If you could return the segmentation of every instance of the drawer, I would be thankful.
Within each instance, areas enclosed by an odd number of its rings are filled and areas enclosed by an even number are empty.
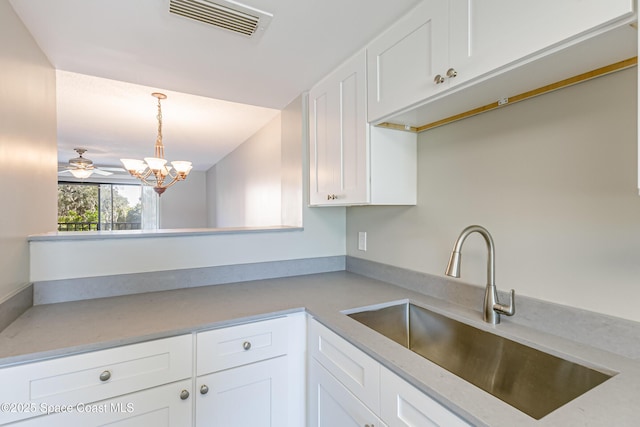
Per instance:
[[[191,377],[193,346],[192,335],[181,336],[135,344],[15,366],[0,369],[0,402],[15,404],[14,411],[0,411],[0,424],[41,414],[41,408],[50,405],[73,405],[98,401]]]
[[[354,395],[375,413],[379,413],[380,407],[380,367],[379,363],[333,332],[314,320],[309,321],[308,344],[308,350],[311,356],[315,359]]]
[[[198,376],[287,354],[289,321],[287,317],[273,319],[203,332],[197,334],[197,372]]]

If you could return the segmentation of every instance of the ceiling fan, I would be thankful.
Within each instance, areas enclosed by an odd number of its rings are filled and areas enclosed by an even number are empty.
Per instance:
[[[73,148],[78,153],[78,157],[73,158],[68,161],[69,165],[62,170],[58,172],[58,175],[63,175],[68,173],[72,175],[76,178],[84,179],[89,177],[94,173],[98,175],[106,176],[114,174],[111,172],[95,167],[90,159],[83,157],[83,155],[87,150],[83,148]]]

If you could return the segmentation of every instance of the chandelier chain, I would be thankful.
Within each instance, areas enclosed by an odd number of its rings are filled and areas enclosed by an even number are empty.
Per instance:
[[[163,139],[162,130],[162,116],[161,103],[161,99],[162,98],[158,97],[158,111],[157,115],[158,125],[158,130],[156,142],[155,147],[155,156],[158,158],[164,158],[164,148],[162,140]]]

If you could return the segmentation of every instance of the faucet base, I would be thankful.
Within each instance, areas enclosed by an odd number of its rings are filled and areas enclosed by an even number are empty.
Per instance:
[[[488,323],[495,325],[500,324],[500,313],[495,310],[493,306],[498,305],[497,290],[495,285],[487,284],[485,290],[485,294],[483,308],[483,320]]]

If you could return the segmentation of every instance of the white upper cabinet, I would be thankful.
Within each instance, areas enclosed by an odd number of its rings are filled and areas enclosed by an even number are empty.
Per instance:
[[[419,126],[475,108],[623,60],[637,55],[635,35],[626,25],[636,18],[633,0],[436,0],[422,2],[367,46],[368,62],[368,121],[374,123],[388,121],[403,125]]]
[[[366,110],[366,54],[364,50],[351,58],[311,89],[309,93],[309,120],[310,206],[339,206],[372,204],[389,205],[411,205],[416,203],[417,167],[416,158],[417,136],[412,133],[373,128],[367,123]]]
[[[460,83],[474,78],[580,36],[599,27],[634,14],[633,0],[542,0],[534,1],[512,0],[450,0],[449,36],[450,56],[450,66],[459,71],[455,83]]]
[[[381,117],[422,100],[444,89],[448,84],[447,72],[449,63],[448,42],[448,21],[449,9],[448,0],[442,1],[424,1],[367,46],[368,94],[368,118],[370,122],[375,121]],[[435,80],[438,74],[442,79]]]
[[[309,92],[311,189],[311,205],[360,203],[367,200],[367,150],[368,128],[366,117],[366,91],[365,52],[363,51],[337,69]]]

